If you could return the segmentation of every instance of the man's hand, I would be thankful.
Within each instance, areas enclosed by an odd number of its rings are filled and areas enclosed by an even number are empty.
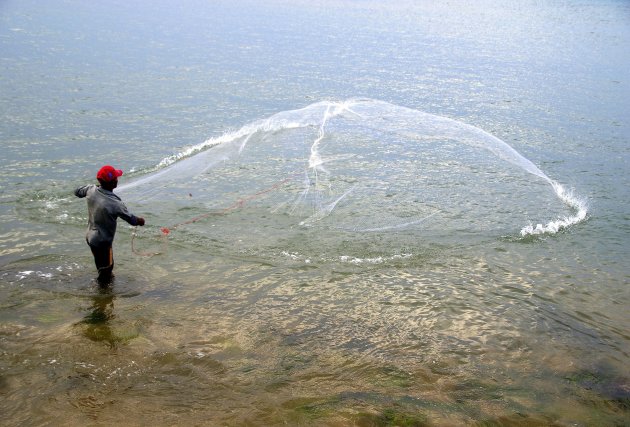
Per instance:
[[[146,225],[145,224],[145,219],[141,217],[137,217],[137,225],[142,226]]]

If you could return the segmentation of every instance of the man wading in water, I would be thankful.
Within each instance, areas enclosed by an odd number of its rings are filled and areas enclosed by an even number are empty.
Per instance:
[[[123,171],[107,165],[99,170],[96,176],[101,186],[91,184],[77,188],[74,193],[78,197],[87,199],[89,220],[86,240],[92,252],[98,272],[98,284],[105,287],[111,283],[114,264],[112,247],[117,225],[117,217],[121,218],[133,226],[144,226],[145,220],[130,213],[122,200],[112,192],[117,186],[119,177],[123,175]]]

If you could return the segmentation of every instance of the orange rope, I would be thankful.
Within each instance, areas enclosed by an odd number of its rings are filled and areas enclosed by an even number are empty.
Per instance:
[[[228,212],[244,206],[249,201],[256,199],[263,195],[271,192],[283,185],[291,179],[287,178],[266,189],[260,191],[244,198],[241,198],[231,205],[217,212],[208,212],[183,222],[177,223],[169,227],[160,227],[162,242],[163,250],[159,252],[145,252],[137,250],[134,243],[137,232],[137,227],[135,227],[132,234],[131,245],[132,252],[137,255],[145,257],[151,257],[166,252],[167,240],[168,235],[174,230],[183,225],[191,224],[214,214],[224,214]]]

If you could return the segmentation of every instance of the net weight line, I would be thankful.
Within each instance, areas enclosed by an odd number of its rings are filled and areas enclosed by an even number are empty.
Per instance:
[[[160,236],[162,249],[157,252],[147,252],[138,250],[135,245],[135,241],[138,233],[137,226],[134,227],[131,239],[131,249],[133,254],[144,257],[150,257],[164,253],[166,253],[168,249],[168,237],[171,232],[182,226],[197,222],[211,215],[222,215],[234,210],[241,208],[251,201],[259,198],[277,189],[291,180],[291,178],[287,178],[278,182],[271,186],[246,197],[239,199],[231,205],[218,211],[213,211],[197,216],[185,221],[177,223],[169,227],[164,226],[160,228],[161,233]]]

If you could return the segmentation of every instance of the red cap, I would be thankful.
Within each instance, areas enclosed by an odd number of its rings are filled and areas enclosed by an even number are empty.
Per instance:
[[[119,177],[123,175],[123,171],[116,169],[110,165],[106,165],[101,168],[96,175],[97,179],[102,181],[109,182],[116,180]]]

